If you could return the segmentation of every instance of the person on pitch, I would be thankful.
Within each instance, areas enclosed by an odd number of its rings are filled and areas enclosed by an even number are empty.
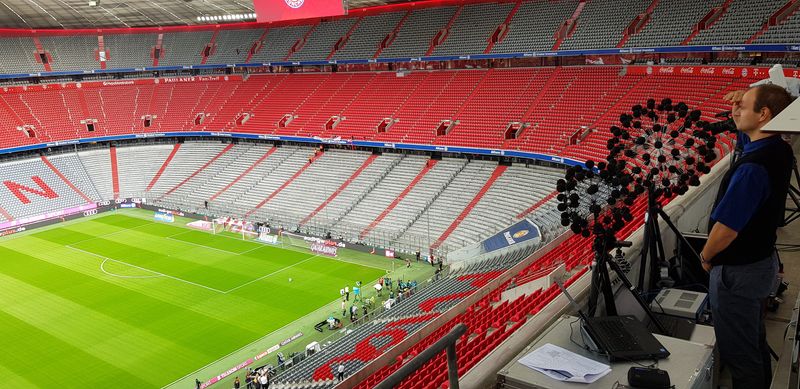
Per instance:
[[[746,135],[749,141],[744,146],[742,153],[722,179],[709,221],[709,237],[700,255],[703,268],[710,273],[709,292],[715,331],[721,359],[731,372],[734,389],[769,388],[772,374],[770,356],[763,319],[764,304],[776,281],[778,262],[775,252],[776,232],[783,220],[793,158],[792,148],[779,135],[762,131],[765,125],[791,103],[792,97],[783,87],[765,84],[753,87],[742,93],[727,96],[733,101],[732,115],[738,129]]]

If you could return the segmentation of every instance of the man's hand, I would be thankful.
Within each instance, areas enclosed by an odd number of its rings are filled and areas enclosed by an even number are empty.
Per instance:
[[[703,262],[701,263],[704,270],[709,274],[713,266],[709,263],[705,262]]]
[[[740,104],[744,95],[746,92],[746,90],[738,90],[727,93],[723,98],[723,100],[728,101],[732,103],[732,110],[734,113],[740,108]]]

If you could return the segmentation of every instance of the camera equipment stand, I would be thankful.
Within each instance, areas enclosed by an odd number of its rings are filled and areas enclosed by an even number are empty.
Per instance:
[[[660,217],[699,261],[699,255],[684,236],[674,224],[655,199],[651,189],[648,193],[648,209],[645,215],[645,224],[644,239],[639,267],[639,278],[637,288],[641,293],[645,287],[645,275],[647,268],[647,260],[649,255],[652,261],[649,280],[651,285],[655,284],[658,280],[669,277],[667,259],[665,255],[658,219]],[[663,267],[664,272],[660,271]]]
[[[606,310],[606,315],[611,316],[617,316],[617,311],[610,276],[608,270],[609,267],[617,274],[618,278],[634,297],[637,302],[662,334],[667,333],[664,327],[650,309],[636,288],[630,281],[618,263],[613,259],[609,253],[611,248],[631,247],[633,243],[625,241],[616,241],[610,248],[605,245],[595,245],[595,255],[596,263],[592,273],[591,287],[588,304],[588,316],[593,317],[596,313],[599,295],[602,293]],[[598,246],[603,246],[599,250]]]
[[[794,156],[792,169],[795,182],[794,186],[790,180],[788,195],[793,205],[786,208],[787,215],[786,215],[782,225],[783,227],[800,218],[800,188],[800,173],[798,170],[798,160]]]

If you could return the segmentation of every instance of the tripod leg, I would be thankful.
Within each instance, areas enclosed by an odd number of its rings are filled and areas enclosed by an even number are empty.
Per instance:
[[[641,253],[641,257],[639,265],[639,271],[637,288],[640,292],[644,290],[645,286],[645,275],[647,268],[647,260],[649,248],[651,232],[651,226],[650,221],[652,218],[649,209],[645,215],[645,226],[642,250]]]
[[[602,283],[601,288],[603,293],[604,301],[606,309],[606,315],[611,316],[616,316],[617,312],[612,288],[610,276],[607,265],[607,261],[612,260],[607,257],[607,253],[602,263],[598,265],[598,270],[601,274]]]

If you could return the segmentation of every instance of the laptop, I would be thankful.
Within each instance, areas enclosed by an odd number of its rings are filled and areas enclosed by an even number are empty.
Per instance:
[[[610,362],[626,361],[655,360],[667,358],[670,354],[666,349],[638,319],[631,315],[598,317],[587,317],[573,298],[566,290],[561,283],[556,283],[576,310],[582,321],[582,330],[587,336],[587,345],[600,353],[604,353]]]

